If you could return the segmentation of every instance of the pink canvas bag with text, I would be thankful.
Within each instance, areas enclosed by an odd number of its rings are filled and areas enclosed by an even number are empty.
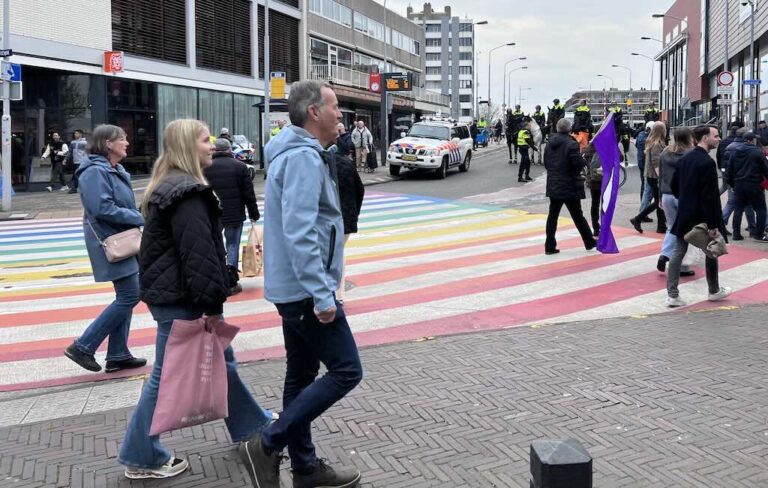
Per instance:
[[[227,376],[224,352],[240,329],[221,321],[212,327],[207,320],[201,318],[193,321],[174,320],[165,349],[157,402],[151,424],[150,435],[155,435],[174,430],[228,417],[228,406],[227,399],[228,391]]]

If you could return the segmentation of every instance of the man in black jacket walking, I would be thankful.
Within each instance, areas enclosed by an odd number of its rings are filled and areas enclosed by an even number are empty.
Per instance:
[[[239,281],[238,265],[241,239],[246,207],[252,226],[260,217],[257,202],[250,173],[247,166],[233,158],[231,144],[227,139],[220,138],[215,141],[215,151],[213,157],[213,164],[204,170],[205,176],[221,202],[222,210],[221,222],[224,228],[224,234],[227,250],[227,265],[230,281],[231,295],[243,291]]]
[[[744,210],[748,205],[754,209],[756,216],[755,224],[751,233],[753,238],[761,242],[768,242],[768,237],[765,236],[766,210],[766,204],[764,190],[762,186],[763,178],[768,177],[768,167],[765,157],[762,152],[756,145],[756,135],[750,131],[742,136],[743,143],[736,148],[726,163],[726,176],[729,187],[733,188],[735,197],[733,224],[733,240],[743,240],[741,233],[741,223]]]
[[[580,200],[585,198],[585,183],[581,173],[585,162],[580,153],[578,144],[570,135],[572,124],[570,120],[563,118],[558,121],[556,127],[557,133],[551,137],[545,149],[544,158],[544,164],[547,171],[547,180],[546,195],[550,200],[549,214],[547,219],[546,228],[545,254],[549,255],[559,253],[555,236],[559,217],[562,206],[566,206],[581,236],[586,249],[591,250],[597,245],[590,228],[583,214]]]
[[[694,128],[694,136],[697,146],[680,159],[671,184],[672,193],[678,200],[678,213],[671,231],[677,238],[675,250],[670,260],[667,275],[667,297],[666,302],[669,307],[685,306],[685,302],[680,299],[678,287],[681,267],[683,258],[689,247],[683,236],[700,223],[706,223],[711,238],[717,238],[724,231],[716,162],[708,154],[720,144],[720,136],[717,127],[710,125],[702,125]],[[719,301],[730,295],[731,289],[727,287],[720,287],[719,283],[717,258],[707,256],[705,261],[706,277],[709,289],[708,301]]]

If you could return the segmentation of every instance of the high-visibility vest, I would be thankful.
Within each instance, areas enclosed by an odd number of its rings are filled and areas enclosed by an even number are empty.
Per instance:
[[[530,134],[528,130],[526,129],[521,129],[518,133],[517,145],[520,146],[527,146],[528,144],[528,138],[530,138]]]
[[[275,127],[271,130],[270,135],[273,137],[277,136],[280,132],[281,130],[279,126],[277,127]]]
[[[521,110],[517,110],[512,113],[515,116],[524,116],[524,112],[521,111]]]
[[[590,110],[591,109],[587,106],[580,106],[576,108],[577,113],[578,112],[589,112]]]
[[[648,107],[645,112],[648,113],[654,113],[658,112],[658,109],[654,107]]]
[[[483,120],[479,121],[478,124],[477,124],[479,128],[485,128],[487,125],[487,121]]]
[[[554,106],[551,108],[554,110],[563,110],[565,108],[563,104],[558,104]]]
[[[614,106],[609,108],[609,112],[615,113],[620,113],[622,112],[622,108],[618,106]]]

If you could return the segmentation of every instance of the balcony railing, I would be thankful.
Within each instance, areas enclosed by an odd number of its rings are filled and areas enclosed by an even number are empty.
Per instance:
[[[309,78],[314,79],[331,81],[336,84],[350,86],[367,90],[369,86],[369,73],[353,70],[345,67],[324,65],[311,65],[309,73]],[[397,95],[401,97],[448,107],[450,106],[450,96],[428,90],[418,87],[414,87],[410,92],[398,92]]]

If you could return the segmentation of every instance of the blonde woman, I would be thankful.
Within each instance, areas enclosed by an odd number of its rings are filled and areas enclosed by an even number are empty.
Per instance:
[[[646,184],[651,188],[651,200],[650,204],[643,208],[637,216],[629,221],[637,231],[642,233],[643,231],[641,224],[643,219],[656,210],[657,222],[657,233],[666,233],[666,226],[664,214],[659,205],[660,196],[659,185],[659,176],[661,155],[666,146],[666,125],[662,122],[655,122],[647,139],[645,145],[645,172]]]
[[[194,320],[204,316],[216,322],[220,319],[229,289],[218,199],[204,177],[203,170],[212,164],[212,147],[208,128],[201,121],[184,119],[171,122],[165,129],[163,154],[156,160],[141,208],[146,221],[139,260],[141,299],[149,305],[149,309],[158,325],[154,368],[146,383],[137,407],[129,424],[118,460],[126,467],[125,476],[132,479],[167,478],[179,475],[188,468],[188,461],[173,457],[161,444],[158,436],[149,436],[152,419],[156,405],[166,343],[174,319]],[[271,413],[262,409],[239,378],[233,351],[230,346],[225,352],[228,380],[229,417],[225,420],[233,442],[243,441],[261,432],[272,419]]]

